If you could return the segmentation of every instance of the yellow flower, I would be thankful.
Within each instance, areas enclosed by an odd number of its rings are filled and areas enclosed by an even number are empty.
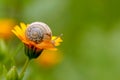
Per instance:
[[[11,30],[14,25],[15,25],[15,21],[11,19],[0,19],[0,37],[3,38],[9,38],[11,34]]]
[[[42,54],[41,53],[41,57],[40,55],[36,60],[37,63],[41,65],[40,66],[44,67],[45,68],[49,68],[53,67],[59,63],[61,62],[63,56],[62,55],[60,51],[56,51],[44,50]]]
[[[41,52],[46,49],[49,50],[54,50],[58,49],[54,47],[57,46],[62,42],[62,39],[59,37],[53,36],[53,37],[51,36],[50,29],[47,29],[45,28],[49,28],[48,27],[48,26],[46,27],[46,24],[45,23],[37,22],[33,22],[35,23],[31,23],[30,25],[25,25],[24,23],[20,23],[20,28],[17,24],[12,31],[26,46],[28,48],[31,50],[32,48],[33,53],[36,54],[40,53]],[[45,33],[45,31],[47,31],[49,33]],[[38,57],[37,55],[35,58]],[[44,30],[44,28],[46,29],[46,30]]]

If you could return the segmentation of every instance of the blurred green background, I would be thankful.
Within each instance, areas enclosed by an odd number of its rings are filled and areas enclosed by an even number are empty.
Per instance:
[[[50,27],[52,29],[53,35],[58,35],[62,33],[63,33],[62,40],[63,38],[63,43],[58,47],[59,49],[62,53],[63,57],[62,61],[58,64],[52,67],[48,68],[42,67],[36,64],[34,60],[30,63],[25,75],[24,80],[120,80],[120,9],[120,1],[118,0],[0,0],[0,19],[13,19],[17,25],[21,22],[25,22],[26,24],[37,21],[41,21],[47,23]],[[18,69],[18,73],[20,71],[25,61],[26,57],[24,54],[23,45],[19,39],[16,36],[12,35],[7,39],[3,39],[5,38],[1,37],[0,46],[0,75],[0,80],[4,80],[3,75],[3,64],[7,66],[8,71],[12,65],[16,65]],[[3,26],[0,25],[1,31],[3,27]]]

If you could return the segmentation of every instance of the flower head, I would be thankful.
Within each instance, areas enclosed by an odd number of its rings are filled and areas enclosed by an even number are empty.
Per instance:
[[[58,46],[62,40],[60,37],[52,36],[52,33],[49,27],[49,26],[44,23],[40,22],[34,22],[28,25],[23,24],[25,23],[20,23],[20,28],[18,25],[14,27],[15,28],[11,31],[25,44],[25,52],[29,58],[37,58],[40,54],[42,51],[46,49],[47,50],[56,50],[55,46]]]
[[[36,60],[37,63],[42,67],[47,68],[51,68],[58,64],[62,61],[63,56],[61,52],[62,51],[57,50],[59,51],[56,51],[44,50],[42,54],[41,53],[41,57],[40,55]]]
[[[9,38],[11,34],[11,30],[14,25],[15,25],[15,21],[11,19],[0,19],[0,29],[1,27],[0,32],[0,38],[5,38],[3,39]]]

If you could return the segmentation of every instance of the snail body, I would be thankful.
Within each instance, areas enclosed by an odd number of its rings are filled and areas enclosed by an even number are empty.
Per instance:
[[[51,30],[48,25],[42,22],[34,22],[30,24],[27,28],[25,32],[25,34],[26,38],[30,40],[31,41],[36,42],[34,43],[39,43],[43,41],[44,40],[51,40],[52,33]]]

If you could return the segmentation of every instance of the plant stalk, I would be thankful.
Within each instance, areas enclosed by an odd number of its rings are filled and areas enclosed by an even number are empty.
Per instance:
[[[23,78],[25,72],[30,61],[30,60],[27,56],[26,62],[25,63],[19,76],[20,80]]]

